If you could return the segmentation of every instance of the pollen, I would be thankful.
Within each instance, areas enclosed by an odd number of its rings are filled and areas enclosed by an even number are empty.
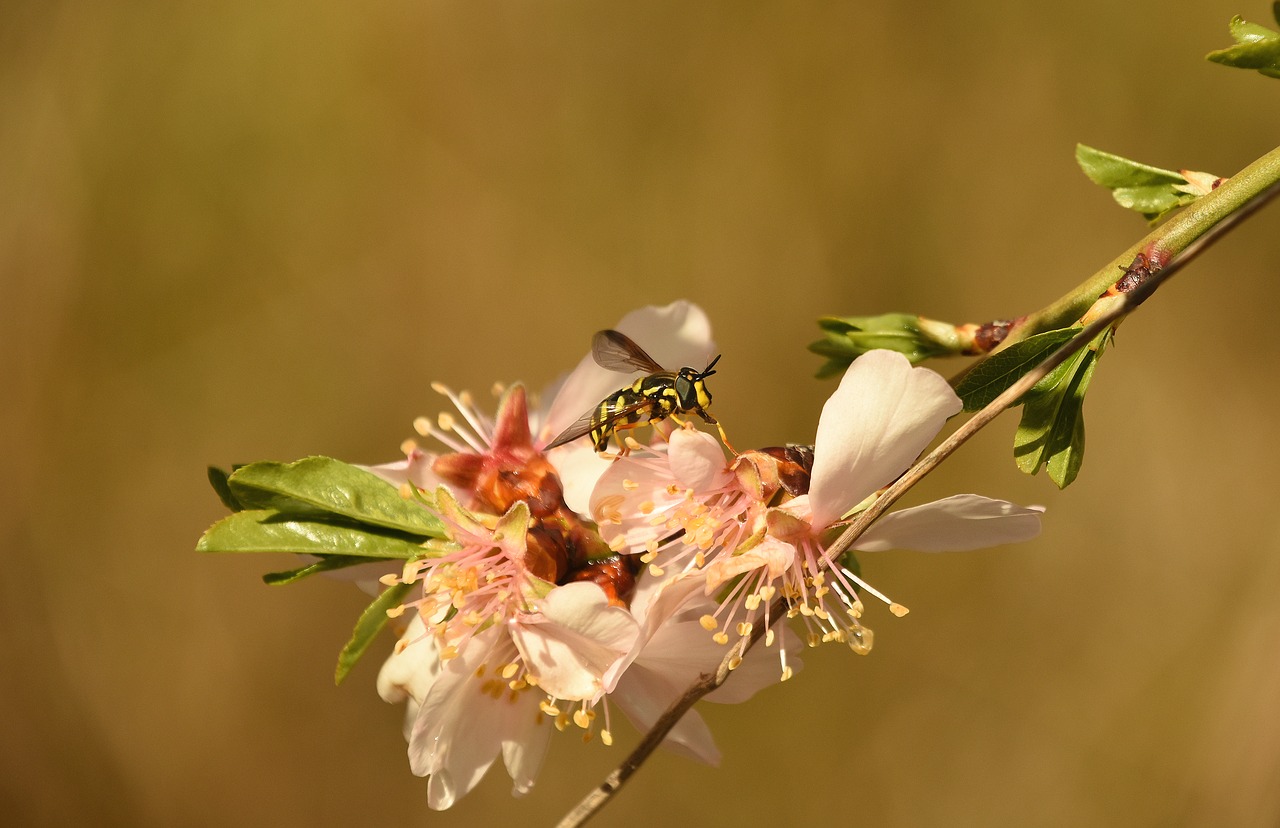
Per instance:
[[[624,490],[633,491],[639,488],[639,483],[633,480],[629,479],[624,479],[621,484]]]
[[[713,631],[718,627],[718,623],[712,615],[707,614],[700,617],[699,622],[704,629],[708,631]]]
[[[726,633],[722,631],[715,633],[712,637],[713,641],[719,644],[723,645],[728,643],[728,637]]]
[[[602,729],[600,732],[600,736],[602,743],[606,746],[612,746],[613,742],[612,732],[607,729]]]
[[[771,628],[766,631],[764,638],[764,643],[766,647],[772,646],[774,642],[775,638],[774,630]]]
[[[641,514],[647,515],[652,513],[655,508],[655,502],[647,500],[640,503],[638,507]]]
[[[441,412],[437,418],[437,422],[440,428],[445,431],[453,431],[456,425],[456,420],[452,415],[446,412]]]
[[[573,713],[573,720],[574,724],[583,729],[589,728],[591,723],[591,718],[585,710],[579,709]]]
[[[780,680],[784,682],[792,678],[794,674],[793,669],[789,666],[785,666],[782,671]]]
[[[895,602],[890,604],[890,612],[897,617],[904,617],[909,613],[909,609],[903,605]]]
[[[540,702],[539,709],[548,716],[554,718],[560,715],[559,709],[548,699]]]
[[[387,609],[386,614],[388,618],[397,618],[403,615],[406,608],[404,604]]]
[[[504,666],[501,672],[502,677],[505,679],[512,679],[520,669],[520,665],[516,662],[511,662]]]
[[[742,659],[740,656],[734,655],[729,661],[727,666],[730,671],[736,670],[742,663]]]
[[[413,428],[418,434],[424,437],[431,436],[434,430],[433,425],[427,417],[423,416],[418,416],[413,422]]]
[[[750,622],[744,622],[739,622],[736,627],[736,631],[738,635],[744,638],[750,636],[753,626]]]

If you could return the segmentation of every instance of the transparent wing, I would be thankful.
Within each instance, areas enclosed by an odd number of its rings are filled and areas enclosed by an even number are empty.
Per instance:
[[[630,338],[618,331],[610,329],[597,332],[593,337],[592,348],[593,357],[598,364],[607,369],[626,373],[630,373],[638,370],[653,373],[664,372],[663,367],[658,363]]]
[[[546,446],[541,450],[544,452],[577,439],[589,433],[595,423],[595,415],[599,408],[598,406],[583,415]],[[611,411],[602,424],[606,432],[612,433],[614,424],[620,422],[629,422],[631,415],[652,405],[651,401],[647,399],[640,399],[630,405]]]
[[[594,408],[584,414],[570,425],[559,435],[542,449],[543,452],[570,442],[588,434],[591,429],[596,409]]]

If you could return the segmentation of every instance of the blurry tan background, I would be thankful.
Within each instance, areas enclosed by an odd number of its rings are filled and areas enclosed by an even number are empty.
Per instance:
[[[204,466],[323,453],[366,464],[394,458],[414,416],[439,410],[431,379],[483,391],[496,379],[543,386],[582,355],[592,334],[635,306],[686,297],[708,309],[723,351],[714,407],[740,446],[810,440],[829,384],[811,380],[816,316],[906,310],[966,322],[1029,311],[1057,296],[1146,231],[1075,169],[1076,140],[1164,166],[1232,173],[1278,143],[1280,83],[1204,63],[1203,52],[1225,45],[1231,13],[1265,19],[1269,4],[1251,0],[964,4],[928,12],[903,3],[263,2],[6,3],[0,18],[0,445],[4,445],[0,804],[9,825],[406,825],[550,824],[634,743],[628,730],[612,750],[560,737],[532,796],[517,802],[500,770],[450,813],[431,813],[405,759],[399,710],[375,696],[376,654],[335,690],[332,661],[365,601],[346,584],[320,579],[269,589],[257,577],[289,561],[197,557],[193,543],[223,511],[204,479]],[[914,499],[969,490],[1049,507],[1041,540],[1018,547],[955,556],[866,555],[864,571],[913,612],[900,621],[878,611],[876,652],[812,651],[800,678],[735,708],[704,707],[727,757],[718,770],[659,755],[602,816],[600,824],[1274,825],[1280,822],[1280,523],[1275,496],[1280,210],[1273,206],[1200,260],[1126,325],[1093,384],[1085,470],[1066,494],[1015,471],[1008,448],[1015,420],[999,420]]]

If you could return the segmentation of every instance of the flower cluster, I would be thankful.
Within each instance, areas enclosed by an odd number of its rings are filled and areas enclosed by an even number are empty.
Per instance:
[[[410,620],[377,682],[386,701],[407,701],[406,733],[412,770],[428,778],[429,806],[446,809],[474,786],[500,754],[518,795],[532,787],[553,730],[575,727],[610,744],[613,706],[645,729],[702,674],[714,671],[728,654],[735,675],[708,699],[734,703],[795,672],[798,641],[780,617],[797,618],[807,644],[839,640],[861,654],[872,648],[862,595],[884,600],[896,616],[907,612],[861,578],[849,553],[833,560],[825,552],[835,532],[910,464],[961,405],[943,378],[888,351],[873,351],[855,361],[823,409],[813,444],[732,453],[712,436],[668,419],[653,427],[648,445],[625,436],[627,450],[614,457],[599,456],[586,438],[544,450],[564,428],[632,379],[584,359],[552,396],[546,412],[532,411],[522,387],[507,389],[492,420],[468,396],[443,389],[459,413],[414,425],[446,449],[434,454],[410,441],[405,460],[371,469],[426,505],[445,525],[451,544],[410,562],[383,582],[414,585],[413,599],[397,610]],[[968,549],[1029,539],[1039,532],[1039,510],[969,494],[888,514],[856,542],[855,550],[911,548],[929,551]],[[705,315],[693,305],[677,303],[633,312],[616,326],[666,366],[705,366],[715,351]],[[719,758],[705,723],[692,711],[669,733],[667,745],[713,764]]]

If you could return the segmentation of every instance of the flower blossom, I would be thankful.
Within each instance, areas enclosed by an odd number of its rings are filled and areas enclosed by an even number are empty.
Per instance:
[[[719,595],[719,606],[701,620],[718,642],[727,644],[731,630],[745,642],[758,622],[771,627],[774,597],[784,599],[787,617],[800,617],[810,644],[839,640],[861,654],[870,651],[873,635],[859,622],[865,609],[859,595],[863,591],[887,602],[895,615],[906,615],[906,608],[889,600],[842,560],[830,560],[825,551],[835,529],[871,501],[877,491],[898,477],[933,439],[947,419],[961,410],[960,400],[941,376],[890,351],[872,351],[854,361],[822,411],[811,455],[796,448],[745,452],[728,463],[712,439],[696,432],[678,431],[648,454],[619,459],[601,478],[591,500],[592,513],[610,547],[639,554],[651,567],[656,559],[676,566],[687,577],[703,578],[707,594]],[[967,493],[891,513],[872,525],[851,547],[868,552],[902,547],[930,551],[966,550],[1025,540],[1038,535],[1040,510]],[[790,674],[785,653],[781,656],[784,678]],[[764,641],[772,644],[771,628]]]
[[[430,807],[447,808],[474,787],[501,754],[517,795],[530,790],[547,749],[550,727],[578,726],[586,739],[596,732],[597,709],[603,708],[602,742],[611,742],[610,700],[641,727],[646,727],[702,673],[715,668],[722,656],[708,641],[697,620],[715,606],[704,595],[645,572],[637,584],[638,561],[619,555],[571,503],[584,500],[608,465],[584,440],[544,453],[541,449],[563,428],[630,378],[594,364],[589,355],[560,386],[546,416],[530,413],[522,387],[507,390],[492,421],[477,409],[469,395],[433,385],[453,402],[459,415],[414,422],[419,434],[439,440],[449,450],[438,455],[407,441],[404,461],[369,468],[439,516],[450,541],[382,581],[421,589],[396,612],[412,611],[408,626],[379,675],[379,693],[389,702],[407,702],[405,733],[412,772],[427,777]],[[699,364],[713,348],[705,313],[686,302],[630,313],[617,325],[670,364]],[[668,745],[708,762],[719,756],[702,719],[690,713],[668,737]],[[777,676],[751,668],[715,701],[741,701]]]

